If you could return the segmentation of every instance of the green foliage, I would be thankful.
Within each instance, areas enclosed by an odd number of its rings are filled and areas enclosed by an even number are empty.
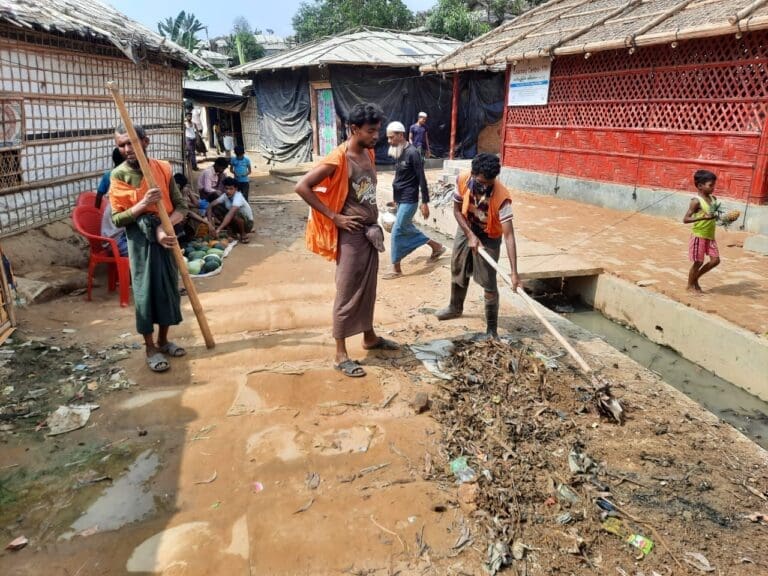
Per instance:
[[[265,54],[264,47],[257,43],[254,34],[261,32],[251,28],[249,23],[246,18],[241,16],[235,19],[232,32],[229,37],[227,55],[232,58],[235,65],[240,65],[263,57]]]
[[[397,30],[409,30],[414,24],[414,15],[401,0],[314,0],[310,2],[303,2],[292,21],[297,41],[304,42],[330,35],[334,35],[359,26],[367,26]]]
[[[181,11],[176,17],[169,17],[158,23],[157,28],[159,33],[164,37],[168,38],[190,51],[194,50],[198,42],[197,33],[205,29],[205,26],[190,12]]]
[[[461,0],[438,0],[438,4],[427,18],[426,23],[427,30],[432,34],[448,36],[457,40],[466,42],[489,31],[491,27],[488,23],[480,20],[469,11],[465,3]]]

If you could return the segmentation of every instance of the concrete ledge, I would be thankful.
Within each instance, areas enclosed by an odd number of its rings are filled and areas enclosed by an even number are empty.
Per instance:
[[[689,193],[666,190],[658,190],[604,182],[600,182],[504,167],[501,172],[500,178],[506,185],[526,192],[563,198],[623,211],[641,211],[645,214],[664,217],[680,221],[686,212],[693,192]],[[762,234],[768,234],[768,205],[757,205],[726,199],[720,199],[725,210],[739,210],[742,214],[741,218],[733,224],[733,230],[741,230]],[[454,168],[454,164],[446,162],[446,170]]]
[[[768,236],[762,235],[755,235],[749,237],[744,241],[743,248],[746,250],[758,253],[764,255],[768,255]]]
[[[727,322],[718,317],[691,308],[656,293],[610,275],[604,274],[594,278],[575,278],[567,281],[566,292],[578,296],[608,317],[637,330],[651,341],[672,348],[684,357],[753,394],[763,400],[768,400],[768,340]]]

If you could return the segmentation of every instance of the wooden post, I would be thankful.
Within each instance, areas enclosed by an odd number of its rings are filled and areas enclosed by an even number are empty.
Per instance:
[[[504,98],[501,121],[501,145],[500,158],[501,166],[504,167],[504,160],[507,135],[507,112],[509,97],[509,89],[511,70],[511,64],[507,64],[505,71],[505,81]]]
[[[765,195],[768,191],[766,183],[768,176],[768,118],[766,118],[761,127],[761,131],[753,175],[748,198],[747,203],[754,200],[756,203],[760,203],[768,199]]]
[[[453,77],[453,88],[452,97],[451,118],[450,142],[449,155],[449,160],[454,160],[454,151],[456,143],[457,120],[458,114],[459,92],[459,74],[457,71]]]
[[[142,144],[137,134],[123,99],[115,82],[106,82],[108,87],[118,108],[124,125],[130,138],[144,177],[147,181],[149,188],[157,187],[149,164],[144,152]],[[180,248],[177,242],[172,250],[191,304],[196,316],[205,341],[206,347],[210,349],[214,347],[215,343],[197,294],[194,284],[190,276]],[[162,200],[157,203],[158,212],[164,232],[169,235],[174,235],[174,229]]]

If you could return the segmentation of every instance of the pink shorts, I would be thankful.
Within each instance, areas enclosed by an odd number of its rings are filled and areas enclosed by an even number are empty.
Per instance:
[[[710,259],[719,258],[719,253],[716,241],[695,236],[691,236],[689,242],[689,247],[688,251],[690,260],[696,262],[704,262],[705,256],[709,256]]]

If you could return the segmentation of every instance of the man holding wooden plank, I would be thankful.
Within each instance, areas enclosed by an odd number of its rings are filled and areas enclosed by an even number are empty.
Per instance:
[[[116,129],[115,142],[126,161],[112,171],[109,194],[115,226],[126,227],[137,330],[144,337],[148,367],[153,371],[162,373],[171,367],[165,355],[176,357],[186,354],[185,350],[168,339],[169,327],[182,321],[178,283],[178,270],[172,251],[177,242],[176,236],[166,234],[161,225],[157,205],[162,202],[174,227],[182,222],[188,209],[186,201],[174,182],[170,164],[163,161],[148,159],[157,188],[149,188],[126,129],[121,125]],[[150,141],[143,127],[136,125],[135,129],[145,152]],[[159,326],[158,339],[154,340],[154,324]]]

